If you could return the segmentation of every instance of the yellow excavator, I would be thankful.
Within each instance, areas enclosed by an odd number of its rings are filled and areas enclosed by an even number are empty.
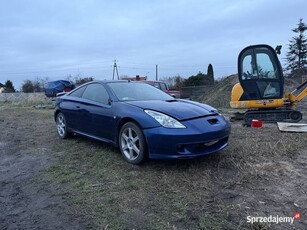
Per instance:
[[[279,46],[274,49],[268,45],[254,45],[245,48],[240,53],[238,57],[238,73],[239,83],[235,84],[232,89],[231,96],[230,107],[237,109],[246,109],[246,112],[242,113],[235,113],[232,120],[237,120],[244,119],[246,125],[251,124],[252,120],[255,119],[265,122],[299,122],[302,118],[302,114],[300,111],[292,109],[307,95],[307,80],[290,93],[284,93],[284,79],[281,65],[277,56],[280,51],[281,46]]]

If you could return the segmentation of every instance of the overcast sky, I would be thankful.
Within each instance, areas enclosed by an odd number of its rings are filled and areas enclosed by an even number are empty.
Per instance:
[[[307,0],[257,0],[253,1],[245,0],[152,0],[148,1],[124,0],[0,0],[0,82],[3,83],[7,80],[12,80],[14,85],[18,90],[25,79],[46,78],[50,80],[66,79],[68,75],[85,77],[92,76],[96,79],[112,79],[113,61],[117,59],[119,75],[133,76],[138,75],[147,75],[149,79],[155,79],[155,65],[158,64],[158,74],[160,78],[178,75],[186,78],[201,71],[206,73],[208,64],[213,64],[215,78],[226,76],[237,72],[237,55],[244,47],[254,44],[265,43],[272,46],[283,45],[281,58],[285,57],[289,40],[294,34],[291,30],[298,24],[300,17],[307,23]]]

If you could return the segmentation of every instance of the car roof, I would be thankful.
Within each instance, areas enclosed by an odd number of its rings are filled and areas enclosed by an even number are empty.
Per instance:
[[[79,86],[83,86],[88,85],[94,83],[99,83],[105,85],[109,83],[127,83],[140,84],[144,84],[144,81],[138,81],[122,80],[96,80],[92,81],[85,83]]]
[[[126,83],[124,82],[129,83],[143,83],[143,81],[138,81],[122,80],[94,80],[96,81],[87,82],[90,83],[94,83],[92,82],[101,83],[105,83],[103,84],[110,83]]]
[[[147,80],[142,82],[146,82],[159,83],[165,83],[162,81],[151,80]]]

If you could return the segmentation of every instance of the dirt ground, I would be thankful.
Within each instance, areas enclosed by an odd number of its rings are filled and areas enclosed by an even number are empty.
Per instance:
[[[66,141],[61,141],[57,138],[52,117],[53,111],[0,104],[0,229],[173,229],[307,229],[307,134],[289,133],[280,133],[275,124],[265,124],[262,129],[243,128],[239,121],[232,124],[232,131],[229,147],[218,154],[198,159],[186,161],[149,161],[140,166],[132,166],[123,161],[117,149],[108,147],[103,144],[80,137],[76,137]],[[257,216],[262,217],[271,216],[293,217],[295,212],[299,212],[301,216],[300,220],[294,220],[294,224],[285,223],[273,224],[247,223],[247,216]],[[106,154],[101,157],[101,152]]]
[[[6,106],[0,110],[0,152],[1,156],[0,167],[0,229],[83,229],[82,224],[73,208],[69,207],[63,197],[55,195],[57,187],[40,181],[40,173],[53,162],[53,158],[50,154],[50,145],[55,144],[55,136],[46,135],[53,121],[44,119],[44,114],[38,114],[27,109],[10,109]]]

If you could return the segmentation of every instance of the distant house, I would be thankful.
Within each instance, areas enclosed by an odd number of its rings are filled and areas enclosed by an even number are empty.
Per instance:
[[[138,81],[144,81],[148,78],[146,77],[141,77],[138,75],[135,76],[137,77],[124,77],[120,78],[123,80]]]
[[[0,93],[4,93],[5,89],[5,85],[4,85],[0,83]]]

